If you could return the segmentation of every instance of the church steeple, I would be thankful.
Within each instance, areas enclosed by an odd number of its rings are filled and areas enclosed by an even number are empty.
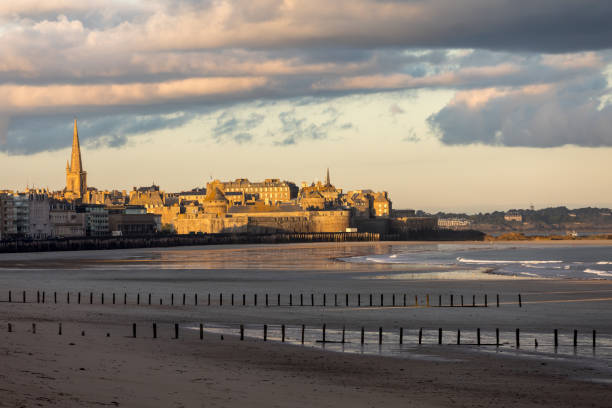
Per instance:
[[[330,179],[330,172],[328,167],[327,169],[326,177],[326,181],[325,185],[328,186],[332,185],[331,184]]]
[[[70,168],[72,172],[82,172],[82,164],[80,148],[77,125],[77,120],[75,117],[74,122],[73,139],[72,148],[71,161]]]
[[[81,199],[85,194],[87,190],[86,173],[83,169],[79,140],[78,136],[77,121],[75,117],[74,123],[73,138],[71,158],[70,162],[67,163],[66,174],[66,182],[65,197],[68,199]]]

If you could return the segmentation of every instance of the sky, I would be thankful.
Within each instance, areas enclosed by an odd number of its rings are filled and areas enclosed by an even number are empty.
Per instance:
[[[283,178],[297,183],[323,180],[329,166],[333,184],[345,190],[364,188],[389,191],[394,208],[471,212],[564,205],[612,207],[612,2],[605,0],[239,0],[24,0],[0,3],[0,188],[23,189],[27,186],[63,189],[66,163],[70,156],[73,118],[78,119],[84,167],[88,174],[88,185],[103,189],[124,189],[156,183],[165,191],[179,191],[203,186],[211,180]]]

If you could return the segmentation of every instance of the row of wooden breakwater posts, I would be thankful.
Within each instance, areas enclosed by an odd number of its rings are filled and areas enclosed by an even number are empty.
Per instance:
[[[223,293],[213,294],[209,293],[203,301],[199,300],[198,294],[189,295],[183,293],[181,299],[172,292],[166,301],[170,306],[181,305],[212,305],[221,306],[225,305],[238,306],[299,306],[374,307],[489,307],[489,299],[487,293],[478,297],[474,295],[465,299],[463,295],[437,295],[437,303],[430,301],[430,294],[420,297],[415,294],[413,299],[405,294],[386,294],[386,302],[384,293],[364,295],[360,294],[306,294],[265,294],[258,301],[258,294],[243,295],[225,294],[225,304]],[[45,291],[36,291],[35,300],[31,298],[25,290],[15,294],[9,290],[7,302],[12,303],[55,303],[62,302],[68,304],[72,303],[83,304],[105,304],[105,293],[86,292],[82,296],[81,292],[67,292],[59,294],[55,291],[49,294],[52,299],[48,299]],[[121,304],[152,305],[157,304],[151,293],[141,296],[138,292],[135,296],[123,293],[122,300],[116,293],[112,293],[110,299],[106,297],[106,303],[115,304]],[[519,293],[516,298],[516,305],[522,308],[522,297]],[[500,308],[500,296],[498,293],[495,297],[495,306]],[[160,306],[164,304],[164,297],[157,297]]]
[[[494,346],[499,347],[503,344],[500,340],[500,328],[495,328],[495,343],[486,343],[482,341],[480,328],[476,329],[476,343],[466,343],[461,341],[461,329],[456,329],[456,343],[443,343],[443,328],[437,328],[437,344],[440,345],[446,344],[488,346]],[[343,344],[347,343],[346,328],[344,326],[334,331],[341,332],[341,339],[331,340],[327,337],[328,330],[327,325],[323,324],[321,328],[309,327],[322,336],[314,341],[317,343],[338,343]],[[395,344],[407,344],[403,326],[396,331],[397,337]],[[238,336],[242,342],[245,338],[245,325],[240,324],[234,332],[228,333]],[[293,327],[301,333],[299,341],[303,345],[305,342],[307,328],[305,324],[300,327]],[[426,344],[424,341],[424,328],[419,328],[418,333],[415,337],[418,345]],[[158,339],[158,328],[157,323],[151,323],[151,337],[145,336],[147,338]],[[556,348],[560,346],[558,329],[554,329],[552,335],[553,341],[552,345]],[[590,343],[593,349],[597,347],[597,332],[595,329],[591,332]],[[521,347],[520,328],[515,329],[515,342],[514,344],[517,349]],[[263,341],[268,341],[268,325],[264,324],[260,326]],[[280,327],[280,341],[285,342],[287,338],[286,336],[287,326],[283,324]],[[360,345],[366,345],[366,330],[363,325],[360,330]],[[377,333],[377,345],[383,345],[383,328],[379,327]],[[180,335],[179,324],[175,322],[173,339],[179,339]],[[578,330],[574,329],[572,347],[578,347]],[[204,324],[199,323],[199,336],[200,340],[204,340]],[[133,323],[130,337],[137,338],[137,324]],[[8,325],[8,332],[11,333],[16,330],[16,326],[9,322]],[[37,328],[36,323],[32,323],[31,330],[32,334],[36,334]],[[63,335],[62,323],[58,323],[58,335]],[[536,338],[535,347],[537,348],[539,344]],[[85,336],[85,332],[81,330],[81,336]],[[110,333],[106,333],[106,337],[110,337]],[[430,332],[436,329],[429,329]]]

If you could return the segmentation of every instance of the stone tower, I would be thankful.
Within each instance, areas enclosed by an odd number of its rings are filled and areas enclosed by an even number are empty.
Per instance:
[[[71,159],[66,168],[66,182],[65,197],[68,199],[81,199],[84,195],[87,189],[86,178],[86,172],[83,170],[77,126],[77,121],[75,117],[74,123],[74,127],[72,149]]]

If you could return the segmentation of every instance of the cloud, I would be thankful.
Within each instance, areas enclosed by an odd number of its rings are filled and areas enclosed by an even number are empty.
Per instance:
[[[283,138],[273,144],[282,146],[293,145],[305,140],[322,140],[329,137],[330,132],[340,130],[348,130],[353,128],[352,124],[347,122],[339,123],[340,115],[336,108],[328,107],[320,113],[318,121],[312,119],[304,116],[300,117],[295,110],[282,112],[277,116],[282,124],[277,134]]]
[[[79,135],[82,144],[88,148],[111,147],[119,147],[127,143],[130,136],[139,135],[154,131],[168,129],[174,129],[187,123],[195,117],[197,112],[181,112],[157,114],[153,113],[137,114],[133,113],[123,114],[113,114],[101,117],[91,115],[78,118]],[[46,151],[58,150],[70,146],[72,138],[72,129],[73,117],[69,115],[55,115],[51,116],[40,116],[12,117],[11,122],[15,125],[8,129],[4,143],[0,143],[0,151],[10,154],[31,154]]]
[[[450,145],[479,144],[509,146],[544,147],[553,147],[567,145],[590,146],[588,147],[612,146],[612,104],[600,105],[600,99],[611,92],[605,79],[601,75],[554,85],[529,86],[512,89],[488,89],[459,92],[451,102],[441,110],[428,118],[428,123],[443,143]]]
[[[218,142],[228,139],[232,140],[238,144],[242,144],[253,140],[253,136],[250,132],[259,126],[264,121],[264,116],[257,113],[251,113],[247,118],[238,118],[233,114],[228,111],[225,111],[216,118],[216,125],[213,131],[213,136]]]
[[[605,1],[543,0],[519,6],[507,0],[347,0],[302,2],[281,0],[131,0],[94,0],[86,2],[74,0],[24,0],[0,3],[0,116],[9,119],[3,151],[28,153],[57,148],[64,125],[57,122],[74,115],[103,124],[91,146],[121,145],[129,140],[130,130],[117,128],[113,122],[119,115],[149,116],[173,126],[170,117],[177,112],[197,112],[227,108],[234,104],[256,101],[300,100],[408,89],[496,90],[500,92],[532,86],[553,86],[601,74],[611,62],[612,32],[612,3]],[[350,128],[350,123],[329,123],[286,113],[277,128],[267,130],[275,135],[285,134],[276,144],[292,144],[304,140],[325,138],[326,129]],[[268,135],[256,126],[250,130],[218,131],[219,140],[230,138],[242,144]],[[50,140],[41,140],[40,129],[50,129]],[[472,104],[484,96],[473,94]]]

